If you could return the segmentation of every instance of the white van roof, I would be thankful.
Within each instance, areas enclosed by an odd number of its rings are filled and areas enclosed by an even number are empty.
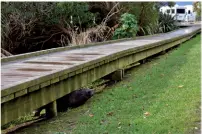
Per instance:
[[[177,9],[186,9],[188,7],[179,6],[177,7],[175,8]]]

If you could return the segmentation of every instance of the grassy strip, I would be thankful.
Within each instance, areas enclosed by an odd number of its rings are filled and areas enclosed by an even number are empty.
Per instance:
[[[195,123],[196,121],[200,121],[199,113],[200,97],[200,35],[195,38],[183,44],[176,50],[169,54],[164,55],[161,59],[144,65],[136,71],[132,71],[131,78],[128,79],[108,89],[100,95],[95,97],[88,115],[81,117],[77,126],[73,132],[77,134],[80,133],[113,133],[129,133],[133,134],[136,133],[140,134],[153,133],[178,133],[182,134],[190,132],[197,127]]]
[[[162,56],[158,57],[159,59],[147,63],[131,70],[129,77],[117,84],[107,88],[101,93],[96,95],[92,98],[84,105],[78,108],[70,110],[64,113],[59,113],[59,115],[53,119],[38,123],[22,130],[18,131],[18,133],[26,133],[33,134],[38,133],[65,134],[69,133],[78,134],[93,134],[97,133],[120,134],[125,133],[130,134],[150,134],[154,133],[159,134],[169,133],[174,134],[178,134],[191,133],[198,128],[198,123],[200,120],[200,112],[199,108],[200,104],[200,36],[198,35],[197,37],[183,44],[178,48]]]

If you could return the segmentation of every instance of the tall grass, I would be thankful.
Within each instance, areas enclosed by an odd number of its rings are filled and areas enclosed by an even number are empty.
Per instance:
[[[100,42],[105,41],[111,37],[112,35],[111,28],[107,26],[101,24],[99,25],[95,26],[97,27],[90,28],[85,31],[81,31],[80,33],[74,32],[76,31],[72,31],[70,32],[71,38],[71,45],[82,45],[91,43],[96,42]]]

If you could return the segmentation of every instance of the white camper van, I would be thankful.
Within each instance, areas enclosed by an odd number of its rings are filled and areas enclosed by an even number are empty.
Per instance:
[[[197,13],[193,12],[193,7],[192,5],[182,6],[177,6],[177,5],[173,7],[164,6],[160,8],[160,12],[171,15],[173,17],[174,17],[175,20],[182,22],[190,22],[195,21],[195,18],[196,14]]]

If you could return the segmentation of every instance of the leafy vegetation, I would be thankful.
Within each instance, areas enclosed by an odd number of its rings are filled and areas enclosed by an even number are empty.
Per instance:
[[[2,2],[2,11],[1,15],[2,17],[2,47],[7,50],[13,54],[17,54],[22,53],[44,49],[62,46],[68,45],[71,41],[71,32],[75,27],[82,26],[83,28],[87,28],[93,26],[94,22],[93,21],[97,15],[88,11],[88,7],[87,3],[81,2],[63,2],[59,3],[45,2]]]
[[[17,2],[2,2],[1,17],[2,17],[1,24],[2,33],[1,36],[1,43],[3,55],[6,56],[13,54],[17,54],[52,48],[71,45],[72,44],[79,45],[94,42],[99,42],[112,39],[112,38],[116,39],[121,38],[139,36],[151,34],[164,32],[175,29],[173,23],[169,25],[163,21],[159,21],[159,7],[166,4],[172,6],[173,2],[86,2]],[[123,24],[122,15],[126,16],[124,22],[128,24]]]
[[[149,35],[160,33],[164,33],[174,30],[175,30],[179,27],[176,25],[176,21],[173,19],[175,18],[167,14],[159,13],[159,19],[154,22],[153,24],[151,23],[150,23],[146,26],[143,28],[142,29],[142,30],[145,36],[146,35],[148,34]]]
[[[160,13],[159,18],[158,22],[159,20],[159,27],[163,30],[161,31],[165,33],[166,32],[168,32],[174,30],[178,28],[175,23],[174,17],[171,16],[171,15]]]
[[[84,2],[59,2],[58,4],[57,2],[55,7],[49,16],[49,17],[47,20],[47,22],[55,24],[65,25],[66,22],[66,26],[70,25],[72,27],[76,25],[78,25],[76,26],[82,25],[83,28],[89,27],[93,26],[95,18],[97,17],[96,14],[94,14],[88,11],[88,4]]]
[[[163,33],[163,27],[162,27],[160,22],[157,20],[153,23],[150,23],[146,26],[144,28],[140,28],[142,31],[144,35],[150,35],[159,33]]]
[[[167,5],[172,7],[173,5],[174,7],[175,2],[136,2],[130,3],[132,2],[122,3],[123,12],[127,12],[132,14],[136,16],[138,23],[139,29],[137,33],[138,36],[149,35],[159,33],[168,32],[166,31],[171,31],[177,28],[175,25],[174,20],[175,19],[167,15],[163,15],[160,13],[159,12],[159,8],[162,6]],[[169,24],[164,21],[168,21],[166,20],[170,19],[169,22],[171,24]],[[164,20],[161,20],[162,19]]]
[[[118,28],[116,30],[114,34],[113,39],[128,38],[130,38],[136,36],[136,33],[138,29],[138,27],[136,19],[134,15],[126,13],[125,12],[122,16],[121,14],[121,18],[120,20],[121,26]]]
[[[88,2],[89,7],[89,11],[93,13],[97,13],[98,14],[96,20],[95,20],[97,24],[99,24],[103,22],[103,20],[104,20],[107,26],[111,27],[115,26],[118,22],[121,14],[120,9],[121,11],[120,4],[122,3],[116,2]]]
[[[128,2],[126,3],[122,3],[122,8],[123,8],[122,12],[127,12],[131,14],[135,15],[135,16],[137,20],[138,26],[141,28],[138,31],[137,35],[141,36],[144,35],[144,31],[143,33],[142,28],[143,28],[150,24],[153,25],[156,21],[158,18],[158,12],[159,12],[155,7],[156,3],[154,2]]]
[[[193,6],[194,10],[196,13],[196,20],[200,21],[201,19],[201,2],[197,1],[198,2],[193,2]]]

